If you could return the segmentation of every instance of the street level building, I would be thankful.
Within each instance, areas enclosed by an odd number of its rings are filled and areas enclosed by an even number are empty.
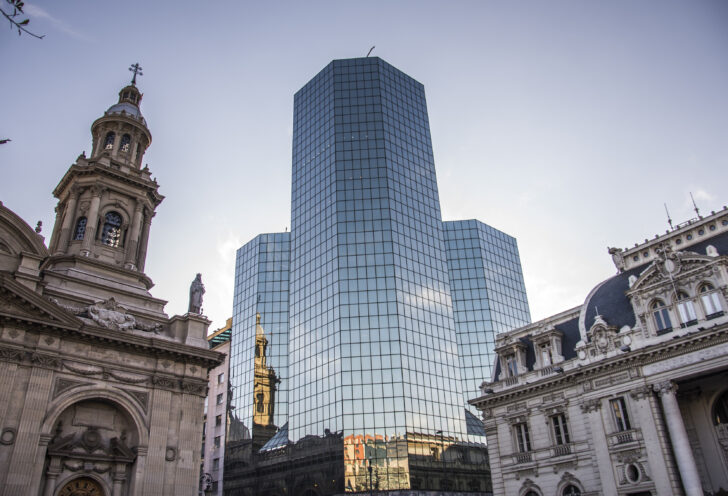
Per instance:
[[[490,487],[483,424],[464,400],[464,393],[471,397],[490,368],[495,333],[530,321],[516,239],[477,221],[442,222],[425,97],[423,85],[377,57],[332,61],[294,96],[291,232],[262,234],[242,247],[237,255],[231,359],[232,391],[229,434],[225,458],[225,495],[328,495],[367,491],[419,491],[423,494],[487,493]]]
[[[526,496],[608,495],[641,496],[695,496],[728,494],[728,210],[724,209],[686,222],[663,234],[629,249],[609,249],[618,273],[595,287],[580,306],[526,326],[496,336],[497,361],[493,381],[483,383],[481,396],[470,403],[482,411],[488,440],[494,494]]]
[[[88,157],[83,153],[67,171],[52,194],[59,199],[50,243],[47,247],[39,226],[35,230],[8,208],[0,203],[0,492],[3,496],[76,495],[123,496],[196,495],[198,486],[203,402],[206,394],[208,370],[221,362],[222,356],[208,349],[205,337],[209,321],[202,315],[190,313],[170,318],[164,311],[165,303],[148,292],[154,284],[144,271],[152,217],[163,199],[149,169],[141,163],[152,138],[138,106],[142,97],[134,81],[119,92],[119,100],[92,124],[92,151]]]
[[[230,343],[232,326],[232,318],[228,318],[224,326],[206,337],[211,350],[224,354],[224,361],[209,372],[208,381],[208,392],[205,404],[205,410],[202,448],[201,485],[201,494],[208,496],[221,496],[223,491],[224,449],[226,434],[228,404]]]

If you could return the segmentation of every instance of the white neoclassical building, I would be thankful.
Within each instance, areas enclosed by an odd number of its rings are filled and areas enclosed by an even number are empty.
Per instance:
[[[170,318],[164,311],[165,303],[148,292],[154,284],[144,271],[151,220],[163,198],[158,192],[158,185],[141,161],[152,138],[139,108],[141,95],[134,82],[120,91],[119,100],[92,124],[93,147],[89,158],[84,153],[70,166],[53,193],[58,200],[56,221],[48,247],[42,235],[0,202],[0,496],[123,496],[198,495],[203,402],[206,394],[208,370],[222,362],[222,354],[209,350],[205,336],[210,321],[198,312]]]
[[[728,494],[728,210],[724,209],[684,223],[662,235],[628,249],[609,249],[619,273],[596,286],[580,306],[496,337],[497,362],[492,381],[482,383],[482,396],[471,401],[482,412],[486,427],[494,495],[523,496],[625,495],[694,496]]]

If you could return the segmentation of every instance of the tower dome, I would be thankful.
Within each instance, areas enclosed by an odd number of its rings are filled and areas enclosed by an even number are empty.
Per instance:
[[[108,156],[113,160],[140,170],[144,153],[151,143],[151,134],[139,106],[143,96],[136,85],[137,70],[130,84],[119,90],[119,100],[106,111],[103,116],[95,121],[92,126],[93,146],[91,158],[97,158],[103,156]]]
[[[140,111],[139,105],[143,96],[134,83],[123,88],[119,93],[119,102],[111,106],[106,112],[106,114],[126,114],[138,119],[146,125],[146,123]]]

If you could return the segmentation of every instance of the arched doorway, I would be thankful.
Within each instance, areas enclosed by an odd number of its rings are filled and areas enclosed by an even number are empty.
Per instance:
[[[96,481],[88,477],[80,477],[70,481],[63,486],[57,494],[57,496],[105,496],[105,492],[100,484]]]
[[[53,494],[57,496],[108,496],[113,490],[113,494],[126,494],[137,455],[133,448],[139,446],[139,433],[134,420],[128,411],[112,400],[97,397],[78,400],[65,407],[56,417],[54,429],[45,454],[47,468],[45,473],[44,494]]]
[[[715,400],[712,411],[713,422],[717,437],[724,454],[726,461],[728,461],[728,390],[726,390]]]

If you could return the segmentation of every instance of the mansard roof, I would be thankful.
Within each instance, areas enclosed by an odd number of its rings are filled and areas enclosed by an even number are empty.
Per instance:
[[[619,273],[596,286],[587,297],[581,311],[579,322],[579,326],[582,336],[586,336],[586,331],[593,323],[597,315],[601,315],[609,325],[621,328],[626,325],[632,327],[636,324],[635,317],[632,306],[626,293],[630,288],[629,279],[632,275],[638,278],[652,267],[654,262],[650,262]],[[728,255],[728,231],[715,236],[706,239],[687,248],[685,253],[695,253],[705,256],[709,245],[715,247],[719,255]]]

